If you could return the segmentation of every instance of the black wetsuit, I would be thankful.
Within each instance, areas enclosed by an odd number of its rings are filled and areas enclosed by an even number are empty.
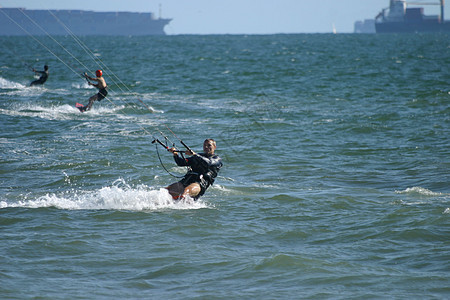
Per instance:
[[[203,153],[199,153],[185,159],[179,156],[174,156],[175,161],[178,166],[189,166],[190,170],[186,174],[179,182],[185,187],[195,182],[199,184],[201,188],[201,192],[199,194],[196,199],[203,195],[208,187],[213,184],[221,167],[223,166],[221,158],[217,155],[207,156]]]
[[[100,101],[106,97],[108,93],[106,87],[101,89],[100,89],[97,95],[97,101]]]
[[[90,110],[92,106],[95,101],[100,101],[106,97],[108,93],[107,90],[106,86],[105,88],[100,89],[98,93],[97,92],[97,97],[95,98],[90,99],[88,104],[86,106],[78,108],[82,111],[82,112]]]
[[[41,85],[45,83],[47,81],[49,74],[48,70],[44,71],[35,71],[35,73],[37,73],[41,74],[41,77],[38,79],[32,82],[31,82],[30,86],[37,85]]]

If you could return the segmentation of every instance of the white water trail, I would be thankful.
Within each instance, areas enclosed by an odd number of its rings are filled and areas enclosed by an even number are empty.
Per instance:
[[[166,189],[153,189],[143,185],[136,187],[131,187],[125,183],[122,179],[118,179],[112,186],[103,187],[97,190],[90,191],[76,190],[67,191],[62,193],[49,193],[43,196],[31,199],[25,197],[21,200],[13,202],[9,201],[0,201],[0,209],[13,207],[36,208],[54,207],[59,209],[70,210],[116,210],[139,211],[150,211],[172,209],[180,210],[187,209],[193,209],[210,208],[212,206],[200,200],[187,199],[179,201],[174,201]]]

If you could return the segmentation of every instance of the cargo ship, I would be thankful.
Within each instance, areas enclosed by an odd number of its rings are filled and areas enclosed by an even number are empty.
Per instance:
[[[99,12],[80,10],[29,10],[22,8],[0,8],[0,35],[5,36],[44,35],[71,35],[71,34],[83,36],[88,35],[108,35],[131,36],[156,35],[165,35],[164,27],[172,20],[170,19],[156,18],[153,13],[123,12]]]
[[[390,4],[389,8],[383,9],[375,18],[375,27],[376,33],[406,33],[429,32],[450,32],[450,22],[446,22],[444,19],[444,0],[440,0],[440,3],[422,3],[408,2],[404,0],[390,0]],[[440,5],[440,16],[430,16],[424,15],[424,11],[423,7],[415,7],[411,8],[407,5]]]

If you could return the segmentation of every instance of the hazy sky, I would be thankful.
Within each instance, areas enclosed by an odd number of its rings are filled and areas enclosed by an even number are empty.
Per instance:
[[[165,29],[167,34],[249,34],[294,33],[320,33],[331,32],[334,25],[338,33],[344,33],[353,32],[354,21],[372,19],[384,8],[389,6],[389,0],[78,0],[74,1],[56,0],[0,0],[0,7],[23,7],[29,9],[76,9],[100,11],[117,11],[152,12],[159,16],[161,7],[162,17],[174,19]],[[424,6],[426,15],[439,15],[440,10],[439,6]],[[450,9],[447,4],[445,11],[446,19],[450,19]],[[440,2],[437,0],[416,0],[413,2]]]

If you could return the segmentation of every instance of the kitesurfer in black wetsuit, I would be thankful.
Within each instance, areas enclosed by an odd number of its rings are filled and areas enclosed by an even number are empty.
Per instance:
[[[196,153],[191,150],[188,150],[184,153],[191,156],[187,158],[180,157],[176,149],[171,147],[169,151],[174,154],[174,159],[178,166],[188,166],[189,170],[179,182],[174,183],[167,187],[168,190],[173,199],[184,199],[187,195],[196,200],[203,195],[208,187],[213,184],[218,173],[223,164],[221,158],[213,152],[216,150],[216,142],[212,139],[206,139],[203,144],[203,153]]]
[[[38,71],[33,68],[32,71],[36,73],[36,74],[40,74],[40,78],[30,83],[30,86],[38,85],[42,85],[43,84],[47,81],[49,74],[48,70],[48,66],[46,64],[44,67],[44,71]]]
[[[97,81],[97,83],[93,83],[88,81],[88,84],[97,87],[99,90],[99,92],[89,98],[89,103],[85,106],[78,107],[81,112],[87,111],[91,109],[92,106],[95,101],[100,101],[106,97],[108,93],[107,90],[107,85],[103,77],[102,76],[102,70],[97,70],[96,73],[97,78],[95,78],[88,76],[85,72],[84,75],[87,80]]]

